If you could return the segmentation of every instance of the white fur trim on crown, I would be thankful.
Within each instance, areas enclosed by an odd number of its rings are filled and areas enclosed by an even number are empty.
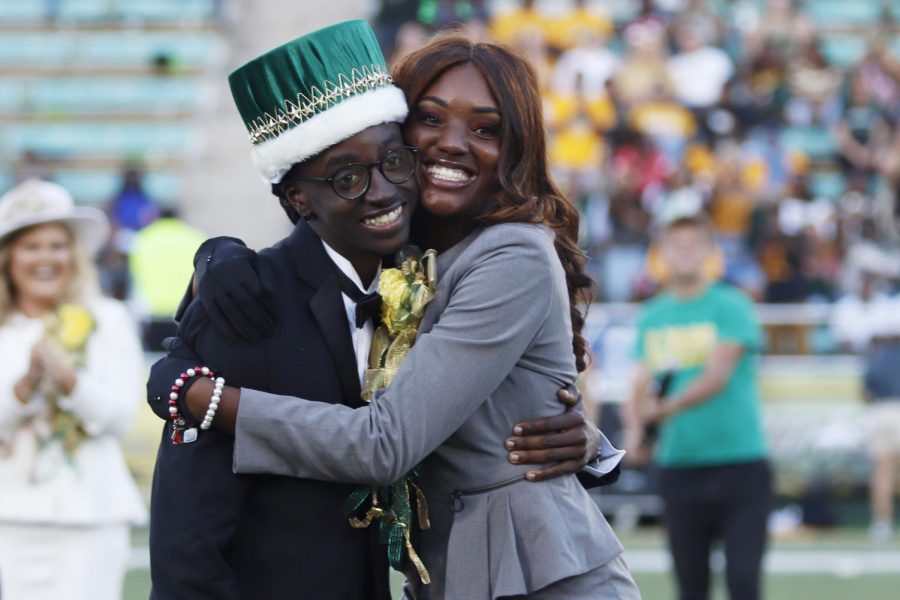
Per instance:
[[[251,153],[253,164],[264,180],[269,183],[278,183],[293,164],[303,161],[344,140],[372,126],[384,123],[403,122],[408,112],[406,100],[402,91],[394,85],[351,97],[298,125],[274,139],[255,145]]]

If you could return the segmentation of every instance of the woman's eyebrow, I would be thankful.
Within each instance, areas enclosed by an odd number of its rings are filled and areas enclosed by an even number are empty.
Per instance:
[[[448,107],[449,103],[441,98],[433,96],[425,96],[420,99],[420,102],[427,101],[437,104],[443,107]]]
[[[420,102],[428,101],[443,107],[449,107],[449,103],[445,100],[441,98],[433,96],[425,96],[420,99]],[[496,107],[485,106],[483,107],[475,107],[472,112],[479,113],[485,113],[500,114],[500,110]]]

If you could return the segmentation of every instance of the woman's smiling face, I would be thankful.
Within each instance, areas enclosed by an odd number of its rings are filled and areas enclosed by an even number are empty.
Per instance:
[[[420,205],[435,217],[467,219],[477,216],[486,202],[498,187],[497,170],[500,154],[501,113],[484,75],[472,64],[468,63],[447,70],[425,91],[413,107],[405,132],[407,142],[420,148]]]
[[[54,304],[60,300],[72,276],[74,267],[74,244],[71,232],[65,225],[54,223],[47,223],[30,228],[20,233],[10,242],[9,249],[10,256],[9,275],[17,302]]]

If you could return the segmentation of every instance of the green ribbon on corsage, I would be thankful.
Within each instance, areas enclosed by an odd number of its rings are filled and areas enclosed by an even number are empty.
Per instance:
[[[430,250],[422,254],[416,248],[408,248],[398,254],[398,268],[382,270],[378,291],[382,297],[382,323],[375,332],[362,394],[364,401],[372,402],[377,392],[388,387],[413,346],[426,306],[434,297],[436,289],[436,251]],[[430,584],[430,574],[412,545],[411,532],[416,523],[415,514],[420,529],[428,529],[430,525],[425,497],[416,483],[422,467],[418,466],[401,479],[388,486],[358,488],[352,493],[345,505],[346,514],[350,515],[350,526],[356,528],[376,527],[379,542],[386,544],[390,565],[397,570],[402,570],[405,555],[415,567],[423,584]]]

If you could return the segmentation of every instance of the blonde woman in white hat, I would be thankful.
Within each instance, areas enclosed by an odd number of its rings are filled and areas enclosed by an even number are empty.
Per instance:
[[[5,600],[103,600],[120,598],[129,549],[129,526],[145,521],[145,510],[116,438],[128,430],[142,397],[143,360],[135,325],[122,304],[100,296],[97,276],[90,259],[107,238],[108,224],[104,215],[96,209],[77,207],[65,189],[53,183],[30,179],[0,197],[0,368],[0,596]]]

